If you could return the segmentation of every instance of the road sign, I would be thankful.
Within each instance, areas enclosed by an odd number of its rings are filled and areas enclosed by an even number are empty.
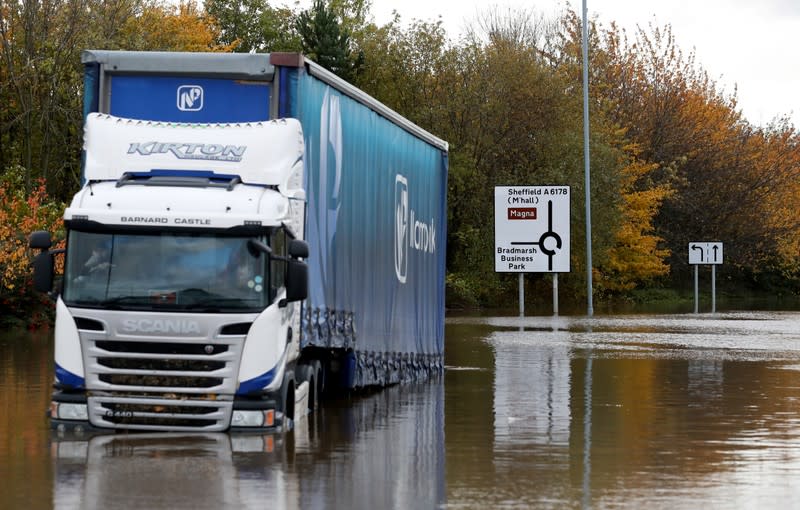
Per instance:
[[[570,186],[497,186],[495,191],[495,267],[497,272],[548,272],[553,273],[570,271]]]
[[[694,265],[721,265],[723,262],[723,242],[690,242],[688,246],[689,258],[689,264]]]

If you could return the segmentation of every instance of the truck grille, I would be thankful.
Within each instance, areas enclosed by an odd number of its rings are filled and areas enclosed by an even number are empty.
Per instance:
[[[133,374],[100,374],[99,380],[106,383],[117,386],[154,387],[165,388],[174,388],[182,386],[186,386],[205,389],[219,386],[224,381],[220,378],[205,377],[165,376]]]
[[[102,427],[148,430],[194,430],[213,431],[226,429],[230,422],[233,395],[237,388],[237,378],[244,337],[232,337],[160,341],[156,339],[126,340],[92,339],[89,332],[82,336],[86,382],[91,424]]]
[[[171,398],[146,397],[129,397],[114,395],[89,396],[89,410],[92,423],[100,426],[117,428],[151,430],[203,430],[210,431],[223,429],[229,421],[233,401],[215,401],[175,400]]]
[[[155,343],[147,342],[117,341],[99,340],[94,343],[98,348],[110,352],[133,353],[166,354],[207,355],[222,353],[228,351],[228,345],[222,344],[206,344],[170,342],[163,342]]]
[[[135,370],[139,369],[167,371],[186,371],[211,372],[225,367],[225,362],[221,361],[181,360],[172,359],[162,360],[158,360],[135,358],[128,359],[112,358],[103,357],[98,359],[98,363],[103,366],[113,369],[126,370]]]

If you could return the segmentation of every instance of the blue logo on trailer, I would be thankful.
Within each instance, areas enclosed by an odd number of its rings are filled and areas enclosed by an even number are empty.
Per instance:
[[[177,106],[180,111],[199,111],[203,109],[203,87],[196,85],[180,85],[177,90]]]
[[[254,122],[268,120],[271,88],[268,82],[246,82],[230,79],[193,78],[188,83],[186,78],[163,76],[130,76],[122,75],[112,77],[109,111],[110,114],[120,117],[170,122]]]
[[[407,239],[409,227],[409,208],[408,181],[404,176],[397,174],[395,181],[395,244],[394,248],[395,262],[395,270],[399,283],[406,283],[407,276],[408,256],[408,246]]]

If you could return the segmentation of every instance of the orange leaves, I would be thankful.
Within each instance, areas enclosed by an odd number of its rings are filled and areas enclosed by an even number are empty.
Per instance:
[[[38,181],[37,186],[27,195],[23,188],[14,186],[9,179],[0,182],[0,296],[18,297],[26,291],[23,287],[30,271],[29,264],[32,255],[28,247],[28,237],[31,232],[38,230],[49,230],[55,237],[61,227],[60,219],[63,211],[63,204],[49,201],[43,180]],[[9,173],[15,172],[12,168]]]
[[[735,95],[722,90],[696,62],[693,52],[683,53],[669,26],[640,28],[632,39],[612,25],[593,42],[591,62],[594,69],[590,90],[609,119],[625,129],[625,138],[638,147],[634,158],[657,166],[643,173],[626,166],[622,172],[623,221],[617,233],[617,246],[610,254],[610,262],[604,269],[620,273],[619,283],[624,289],[628,275],[623,269],[657,273],[663,270],[651,260],[653,256],[667,257],[673,277],[680,279],[689,270],[682,256],[689,240],[720,240],[726,242],[726,264],[723,271],[741,268],[752,273],[800,265],[800,217],[796,213],[800,200],[800,143],[793,127],[783,124],[761,128],[749,124],[738,109]],[[669,250],[656,249],[660,244]]]
[[[153,4],[145,6],[140,15],[128,18],[122,30],[123,37],[129,41],[129,48],[145,48],[149,50],[176,51],[231,51],[233,47],[219,46],[215,42],[219,35],[219,28],[211,17],[207,17],[194,0],[179,3],[177,7],[167,4]]]
[[[621,220],[615,235],[615,243],[608,253],[608,259],[603,268],[603,286],[606,290],[621,291],[633,289],[640,283],[646,282],[669,273],[669,267],[664,261],[670,251],[659,246],[663,239],[654,233],[653,220],[664,200],[675,192],[667,185],[657,185],[641,186],[650,174],[657,169],[658,165],[645,162],[637,158],[635,149],[629,146],[626,150],[634,152],[631,161],[621,169],[620,192],[622,196],[620,207]]]

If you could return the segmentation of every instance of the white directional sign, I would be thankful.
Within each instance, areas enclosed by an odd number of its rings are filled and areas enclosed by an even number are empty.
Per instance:
[[[723,261],[723,242],[692,242],[688,244],[689,258],[689,264],[694,265],[721,265]]]
[[[500,186],[495,188],[495,267],[497,272],[548,272],[553,273],[570,271],[570,186]]]

